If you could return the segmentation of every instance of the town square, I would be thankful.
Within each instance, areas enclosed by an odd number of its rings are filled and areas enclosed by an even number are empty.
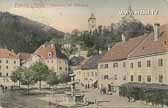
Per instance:
[[[23,0],[1,0],[0,3],[0,108],[168,108],[168,21],[168,16],[167,14],[168,4],[167,0],[92,0]]]

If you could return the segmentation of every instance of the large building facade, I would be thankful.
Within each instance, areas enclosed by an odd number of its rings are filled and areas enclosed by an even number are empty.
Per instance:
[[[168,76],[167,78],[168,72],[168,62],[167,64],[168,56],[168,25],[164,25],[160,27],[160,25],[155,23],[154,28],[154,32],[145,34],[141,36],[127,40],[126,41],[123,35],[122,38],[122,42],[120,42],[114,45],[103,57],[98,67],[99,77],[99,86],[107,88],[107,90],[111,90],[112,87],[115,91],[118,91],[119,86],[120,86],[125,83],[131,82],[142,83],[147,83],[168,84]]]
[[[46,43],[42,45],[32,54],[31,55],[29,59],[28,58],[24,65],[22,66],[30,67],[34,63],[38,61],[41,61],[47,65],[49,69],[50,69],[59,74],[65,72],[63,73],[68,73],[69,71],[69,65],[67,56],[61,52],[60,48],[58,47],[53,43]]]
[[[10,77],[16,69],[20,66],[20,62],[19,58],[16,53],[12,52],[14,51],[10,51],[7,49],[0,49],[0,84],[5,85],[12,85],[13,83],[10,79]]]
[[[17,54],[12,51],[10,51],[7,49],[0,49],[0,85],[3,85],[10,86],[14,84],[15,83],[11,81],[11,76],[15,70],[19,67],[29,67],[35,63],[35,62],[40,61],[41,61],[47,65],[49,69],[50,69],[58,74],[65,73],[63,74],[68,74],[69,72],[69,64],[67,56],[60,51],[62,50],[53,43],[48,43],[41,45],[33,54],[25,53],[19,53]]]

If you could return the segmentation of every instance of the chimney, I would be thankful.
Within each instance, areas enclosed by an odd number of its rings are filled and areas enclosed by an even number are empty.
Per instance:
[[[108,52],[111,48],[110,45],[108,45]]]
[[[154,26],[154,41],[157,41],[159,36],[160,30],[160,24],[159,23],[155,23]]]
[[[122,34],[121,39],[122,37],[122,42],[125,42],[126,40],[126,38],[124,34]]]
[[[42,48],[45,48],[47,46],[44,44],[43,43]]]
[[[101,56],[102,52],[100,49],[98,52]]]

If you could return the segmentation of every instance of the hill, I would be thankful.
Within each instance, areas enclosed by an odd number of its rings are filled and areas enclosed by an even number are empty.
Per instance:
[[[14,15],[10,13],[6,12],[0,12],[0,47],[4,48],[4,47],[14,51],[17,52],[28,52],[30,53],[34,51],[42,44],[47,41],[51,41],[49,40],[54,39],[58,40],[62,38],[63,38],[64,33],[55,29],[51,27],[38,22],[33,21],[21,16]]]

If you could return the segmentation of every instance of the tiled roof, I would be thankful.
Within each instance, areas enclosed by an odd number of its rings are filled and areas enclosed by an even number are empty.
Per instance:
[[[130,54],[128,57],[136,57],[141,56],[154,54],[158,53],[167,52],[168,50],[168,25],[163,25],[165,26],[161,26],[160,29],[160,33],[157,41],[154,41],[154,33],[150,33],[150,34],[137,48],[131,53]]]
[[[145,38],[146,36],[147,38],[147,34],[145,35],[134,38],[127,40],[129,41],[123,42],[119,42],[114,45],[107,53],[104,53],[106,54],[102,57],[101,62],[105,62],[109,61],[118,60],[126,59],[129,53],[135,49],[133,48],[136,48]]]
[[[85,70],[88,69],[97,69],[98,64],[102,56],[103,55],[95,55],[89,58],[89,59],[85,61],[83,65],[81,65],[81,69]]]
[[[164,25],[160,27],[160,32],[157,41],[154,41],[154,34],[153,32],[146,34],[145,35],[130,39],[128,41],[124,42],[120,42],[116,44],[112,47],[110,51],[109,51],[102,57],[101,62],[113,61],[118,60],[127,59],[129,57],[135,57],[147,55],[159,53],[166,52],[168,51],[168,25]]]
[[[0,58],[18,58],[17,54],[14,52],[7,50],[9,49],[4,49],[0,48]]]
[[[61,52],[60,48],[56,47],[56,45],[51,43],[47,43],[42,45],[35,51],[34,55],[35,54],[39,56],[44,59],[54,58],[58,57],[56,58],[68,59],[66,55]]]
[[[18,55],[20,60],[28,60],[31,56],[31,54],[29,53],[19,53]]]
[[[75,57],[75,56],[71,58],[70,61],[70,65],[75,66],[76,66],[80,65],[85,58],[83,56],[77,57]]]

